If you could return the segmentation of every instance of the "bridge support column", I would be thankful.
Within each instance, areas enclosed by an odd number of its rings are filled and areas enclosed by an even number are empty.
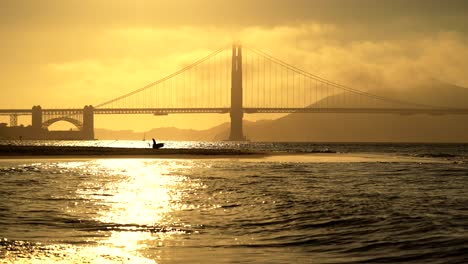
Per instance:
[[[234,44],[232,50],[232,64],[231,87],[231,108],[230,112],[231,122],[231,127],[229,139],[231,141],[242,141],[246,140],[243,134],[243,98],[242,75],[242,49],[240,45]]]
[[[18,115],[16,114],[11,114],[10,117],[10,127],[14,127],[18,126]]]
[[[42,114],[42,110],[41,106],[33,106],[32,109],[32,126],[34,133],[41,133],[42,131],[42,119],[43,121]]]
[[[83,126],[82,131],[83,135],[83,139],[90,140],[94,140],[94,107],[90,105],[89,106],[85,106],[83,112]]]

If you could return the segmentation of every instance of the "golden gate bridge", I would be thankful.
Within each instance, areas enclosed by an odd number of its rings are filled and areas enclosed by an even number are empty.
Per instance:
[[[0,115],[10,116],[10,126],[16,126],[19,115],[32,115],[32,130],[41,133],[54,123],[60,121],[66,121],[77,127],[80,132],[80,139],[94,139],[94,115],[133,114],[145,114],[160,115],[194,113],[211,113],[230,114],[231,128],[229,140],[238,141],[245,140],[242,125],[244,114],[261,113],[313,113],[317,114],[334,113],[406,114],[457,115],[468,115],[468,109],[436,106],[407,102],[374,94],[342,85],[300,69],[257,49],[236,44],[220,49],[172,74],[138,89],[94,106],[88,105],[81,109],[43,109],[39,106],[35,106],[30,109],[0,109]]]

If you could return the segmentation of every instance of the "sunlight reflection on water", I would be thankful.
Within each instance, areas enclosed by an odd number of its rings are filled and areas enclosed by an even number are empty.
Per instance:
[[[149,245],[161,245],[173,235],[186,233],[180,229],[184,224],[173,218],[170,213],[187,208],[181,201],[182,196],[196,186],[201,185],[185,176],[191,169],[193,163],[189,160],[155,160],[133,159],[106,159],[104,160],[96,160],[88,163],[74,162],[67,163],[67,167],[74,168],[86,167],[90,175],[96,175],[99,179],[90,181],[78,188],[77,193],[81,199],[93,202],[99,209],[92,219],[99,223],[104,223],[109,231],[104,239],[99,242],[100,246],[94,248],[104,254],[109,254],[117,248],[127,253],[132,252],[136,256]]]

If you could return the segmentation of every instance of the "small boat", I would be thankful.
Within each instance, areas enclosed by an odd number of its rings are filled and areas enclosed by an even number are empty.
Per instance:
[[[152,148],[155,149],[159,149],[163,147],[164,145],[164,143],[157,143],[154,138],[152,139],[153,143]]]

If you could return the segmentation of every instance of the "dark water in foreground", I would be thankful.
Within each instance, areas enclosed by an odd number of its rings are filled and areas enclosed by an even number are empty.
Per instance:
[[[468,263],[468,145],[437,145],[307,144],[285,143],[270,144],[252,143],[248,144],[175,142],[168,147],[199,147],[204,148],[234,147],[273,151],[285,151],[296,154],[257,159],[158,159],[0,160],[0,263],[295,263]],[[142,142],[88,142],[97,145],[136,146]],[[309,150],[337,150],[339,154],[306,154]],[[49,144],[77,144],[73,142],[49,142]]]

